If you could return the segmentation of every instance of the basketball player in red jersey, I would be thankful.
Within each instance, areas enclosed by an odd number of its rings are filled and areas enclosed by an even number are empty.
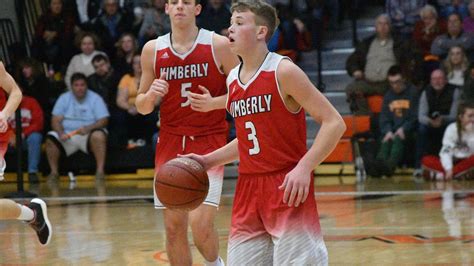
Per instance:
[[[52,231],[50,223],[47,216],[47,208],[45,203],[40,199],[35,198],[27,205],[18,204],[11,200],[7,199],[0,199],[0,220],[11,220],[15,219],[24,221],[29,223],[31,227],[35,230],[41,244],[43,245],[47,245],[51,239]],[[8,147],[9,138],[12,132],[8,130],[8,124],[7,119],[12,116],[22,100],[22,94],[19,88],[11,76],[5,69],[3,62],[0,61],[0,148],[0,181],[4,180],[4,171],[6,167],[6,163],[4,157]]]
[[[179,154],[190,153],[204,154],[226,145],[227,125],[225,119],[226,86],[225,81],[227,73],[238,64],[238,59],[230,50],[227,38],[196,27],[196,16],[202,11],[198,0],[169,0],[165,7],[165,11],[170,16],[172,32],[147,43],[142,51],[142,75],[136,103],[137,109],[141,114],[147,114],[153,111],[156,105],[160,103],[160,135],[156,150],[155,167],[156,172],[162,164],[174,158]],[[207,265],[222,265],[222,260],[218,255],[218,235],[213,225],[221,194],[224,170],[222,165],[208,170],[210,185],[208,196],[200,207],[190,212],[186,212],[164,209],[164,216],[167,240],[166,244],[168,257],[172,265],[192,265],[192,260],[187,237],[188,222],[192,230],[194,243],[205,259]],[[164,208],[155,194],[155,208]]]
[[[237,139],[217,150],[206,155],[185,155],[199,161],[207,168],[228,163],[240,158],[239,176],[236,188],[228,247],[228,265],[328,265],[327,251],[321,233],[314,193],[312,172],[334,148],[345,130],[345,125],[340,115],[324,96],[315,88],[303,71],[287,58],[268,51],[266,41],[271,37],[278,22],[275,8],[260,0],[252,1],[237,1],[233,3],[229,37],[231,50],[242,58],[242,63],[230,72],[227,79],[228,91],[227,111],[235,118]],[[322,125],[309,151],[306,147],[306,134],[305,111],[315,120]]]

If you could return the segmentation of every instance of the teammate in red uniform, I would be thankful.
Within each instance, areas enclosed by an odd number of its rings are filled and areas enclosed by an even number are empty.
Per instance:
[[[324,265],[328,264],[327,251],[321,233],[314,193],[312,172],[334,148],[345,130],[345,125],[340,115],[324,96],[314,87],[303,71],[287,58],[268,51],[266,41],[271,37],[278,22],[275,9],[261,0],[233,2],[229,35],[231,51],[241,57],[242,63],[230,72],[227,79],[228,91],[227,109],[235,119],[237,139],[217,150],[206,155],[185,155],[200,161],[205,167],[210,168],[240,159],[239,176],[236,188],[228,248],[228,265]],[[306,149],[306,135],[305,110],[315,120],[321,124],[321,128],[310,150]]]
[[[153,111],[156,105],[160,103],[160,117],[161,129],[156,151],[155,171],[164,163],[180,154],[189,153],[205,154],[226,145],[227,125],[225,119],[226,86],[225,81],[227,73],[238,64],[238,58],[230,52],[228,39],[196,26],[196,16],[202,11],[198,0],[169,0],[165,7],[166,13],[170,16],[172,32],[147,43],[142,52],[142,74],[139,91],[136,101],[137,110],[142,114],[147,114]],[[213,225],[221,194],[224,170],[222,165],[209,169],[210,188],[208,196],[200,207],[190,213],[165,209],[164,214],[167,240],[166,244],[168,256],[172,265],[191,265],[192,261],[187,236],[188,221],[191,226],[194,243],[205,259],[207,265],[220,265],[223,261],[218,255],[218,235]],[[163,208],[155,193],[155,208]]]
[[[35,198],[27,205],[20,205],[9,199],[0,199],[0,220],[11,220],[16,219],[28,222],[35,231],[42,245],[47,245],[51,239],[52,229],[47,216],[47,208],[45,203],[41,199]],[[8,147],[10,136],[12,132],[8,130],[8,118],[13,115],[20,103],[22,98],[22,93],[13,79],[6,70],[2,62],[0,60],[0,148],[0,181],[4,180],[4,171],[6,167],[4,156]]]

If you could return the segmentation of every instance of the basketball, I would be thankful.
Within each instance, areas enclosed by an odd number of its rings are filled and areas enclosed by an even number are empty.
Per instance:
[[[189,158],[176,158],[167,162],[160,167],[155,178],[155,190],[158,198],[164,206],[170,209],[177,209],[189,211],[195,209],[204,201],[207,196],[209,188],[209,182],[207,173],[199,162]]]

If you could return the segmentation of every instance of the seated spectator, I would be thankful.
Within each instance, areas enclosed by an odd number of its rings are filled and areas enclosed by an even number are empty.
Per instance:
[[[387,15],[379,15],[376,20],[376,35],[363,40],[356,48],[353,54],[350,55],[346,62],[346,67],[348,74],[354,78],[354,81],[346,87],[347,99],[351,106],[352,111],[359,114],[366,114],[370,112],[367,103],[366,96],[373,95],[383,95],[387,88],[387,72],[390,67],[397,64],[400,65],[404,76],[409,77],[408,82],[411,82],[412,79],[419,80],[414,73],[416,66],[421,64],[421,54],[411,47],[391,35],[390,22]]]
[[[386,0],[386,11],[391,20],[393,30],[396,34],[400,34],[401,38],[407,39],[411,37],[414,27],[415,23],[419,20],[419,13],[420,11],[426,3],[426,0]]]
[[[110,115],[108,126],[110,134],[109,135],[108,141],[111,146],[118,146],[123,141],[125,141],[124,134],[120,132],[125,130],[124,125],[124,119],[123,115],[116,106],[117,89],[121,76],[114,69],[111,65],[108,58],[105,54],[99,54],[93,58],[92,63],[95,69],[95,73],[88,77],[87,81],[89,89],[100,95],[107,105]]]
[[[115,44],[123,33],[132,31],[133,17],[129,14],[121,10],[119,6],[118,0],[103,0],[103,12],[99,16],[94,19],[93,26],[93,30],[97,35],[101,37],[103,48],[109,57],[113,59],[115,52]]]
[[[144,15],[144,19],[138,35],[139,42],[141,46],[144,45],[148,41],[166,33],[170,32],[171,28],[169,17],[165,12],[165,8],[166,0],[153,0],[153,4],[152,7],[145,9]]]
[[[49,175],[50,180],[58,179],[59,173],[59,158],[62,153],[69,156],[78,151],[86,153],[92,152],[96,161],[96,179],[104,179],[104,168],[106,153],[107,132],[106,129],[109,113],[103,99],[96,93],[87,89],[87,85],[86,76],[81,73],[74,73],[71,78],[72,89],[59,97],[53,109],[52,125],[53,131],[48,132],[45,144],[48,161],[51,171]]]
[[[20,104],[22,133],[23,147],[27,150],[28,158],[28,178],[30,183],[39,183],[38,173],[41,154],[41,145],[43,136],[42,132],[44,123],[43,111],[38,102],[32,97],[24,95]],[[9,124],[14,130],[16,127],[15,115],[9,118]],[[13,148],[16,144],[16,135],[11,135],[10,144]]]
[[[466,102],[474,102],[474,63],[471,63],[464,76],[465,78],[464,86],[462,88],[462,100]]]
[[[451,0],[451,3],[443,7],[441,12],[443,17],[447,17],[455,13],[460,15],[461,16],[461,20],[468,16],[469,14],[468,9],[464,2],[464,0]]]
[[[76,36],[76,45],[81,49],[81,53],[74,56],[71,60],[67,68],[65,78],[65,82],[68,89],[71,89],[71,85],[70,81],[73,73],[82,73],[87,77],[94,73],[94,68],[91,62],[94,57],[99,54],[104,54],[103,52],[96,50],[99,46],[98,40],[95,34],[86,32]]]
[[[210,30],[222,35],[226,36],[229,34],[227,29],[229,26],[231,15],[229,8],[224,2],[224,0],[209,0],[206,6],[201,13],[199,17],[198,26]]]
[[[138,91],[138,86],[141,75],[140,54],[135,54],[133,57],[133,72],[130,73],[123,76],[118,86],[118,91],[116,101],[117,106],[125,112],[125,123],[126,127],[121,126],[126,132],[125,134],[128,140],[129,148],[136,146],[143,146],[146,142],[151,141],[152,135],[155,130],[157,117],[156,112],[145,116],[139,114],[135,106],[135,102]]]
[[[474,1],[471,0],[471,1],[468,6],[469,14],[469,16],[465,17],[463,21],[463,30],[468,33],[474,33]]]
[[[446,74],[448,79],[448,83],[456,86],[460,88],[464,85],[464,74],[468,67],[469,63],[467,58],[464,52],[464,49],[460,46],[454,46],[450,48],[447,58],[443,61],[443,69]]]
[[[19,63],[19,67],[17,77],[16,79],[20,88],[22,89],[23,95],[31,96],[39,103],[43,112],[44,117],[43,121],[49,121],[50,117],[50,113],[52,109],[52,102],[54,97],[54,93],[51,93],[51,87],[49,82],[42,71],[41,66],[39,62],[32,58],[27,58]],[[47,124],[46,127],[50,127]]]
[[[118,84],[120,80],[120,76],[114,69],[111,65],[108,57],[104,54],[97,54],[92,60],[92,64],[94,68],[95,72],[87,78],[87,84],[89,89],[95,92],[101,96],[109,108],[112,106],[115,106],[116,93],[116,89]]]
[[[415,164],[415,169],[414,176],[420,176],[422,172],[420,168],[422,156],[429,154],[432,155],[438,154],[441,147],[441,142],[446,126],[456,120],[456,112],[459,104],[460,94],[460,90],[454,86],[447,83],[446,75],[443,70],[437,69],[431,75],[430,84],[423,92],[420,97],[418,109],[418,128]]]
[[[459,14],[451,14],[448,18],[447,29],[447,33],[439,36],[433,41],[431,49],[431,53],[440,57],[443,59],[445,58],[448,52],[451,47],[457,45],[462,46],[465,50],[469,58],[471,58],[474,46],[474,36],[468,33],[462,31],[462,20]]]
[[[63,69],[71,57],[73,52],[72,48],[75,23],[73,16],[66,14],[63,10],[63,0],[51,0],[49,8],[38,20],[35,31],[35,38],[32,45],[32,52],[34,57],[48,64],[52,65],[55,72],[63,71]]]
[[[132,58],[134,54],[138,51],[138,42],[134,35],[130,33],[124,33],[120,38],[117,44],[115,59],[113,63],[114,68],[117,72],[121,76],[132,71]]]
[[[422,163],[424,171],[423,175],[425,179],[432,180],[470,179],[474,179],[474,102],[467,102],[460,105],[457,115],[456,122],[452,123],[447,127],[442,140],[442,148],[438,156],[425,156]]]
[[[382,138],[380,148],[377,157],[377,164],[380,164],[375,168],[383,170],[376,174],[392,176],[396,168],[403,159],[407,138],[415,132],[417,117],[417,107],[418,93],[416,87],[406,82],[402,76],[400,66],[392,66],[388,72],[388,81],[390,89],[385,94],[381,112],[379,117],[380,129]]]
[[[446,25],[443,21],[438,19],[438,14],[435,8],[430,5],[426,5],[420,10],[420,14],[421,20],[416,22],[413,34],[413,40],[422,51],[425,57],[431,54],[431,47],[432,43],[438,35],[446,33]]]

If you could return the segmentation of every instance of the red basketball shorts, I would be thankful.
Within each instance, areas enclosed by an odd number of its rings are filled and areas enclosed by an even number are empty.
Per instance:
[[[180,136],[161,132],[156,146],[155,163],[155,174],[161,165],[172,159],[176,158],[178,154],[186,154],[193,153],[203,155],[211,152],[225,145],[227,141],[227,134],[219,134],[204,136],[193,137],[189,136]],[[219,166],[208,170],[209,182],[209,191],[207,197],[204,201],[203,204],[209,205],[217,207],[219,205],[222,188],[224,172],[224,166]],[[154,190],[154,196],[155,208],[163,209],[164,207],[158,198]]]
[[[8,129],[6,132],[2,133],[0,133],[0,154],[1,158],[5,158],[4,157],[8,148],[10,138],[11,138],[14,132],[12,130]]]
[[[231,229],[228,247],[228,265],[328,265],[328,256],[326,247],[321,233],[318,213],[314,193],[313,180],[311,182],[309,195],[305,202],[297,207],[290,207],[282,202],[284,191],[277,189],[282,183],[288,170],[280,173],[261,176],[239,176],[237,183],[232,213]]]

